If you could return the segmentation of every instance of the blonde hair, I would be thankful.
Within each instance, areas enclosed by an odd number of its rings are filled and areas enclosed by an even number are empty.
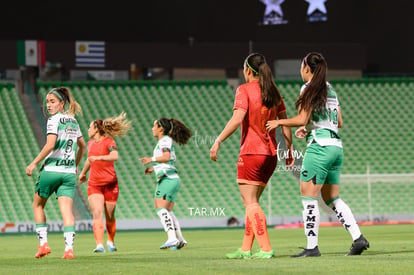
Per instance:
[[[58,87],[58,88],[54,88],[49,91],[48,94],[54,94],[59,100],[64,102],[64,114],[75,115],[77,114],[82,115],[82,109],[80,105],[73,97],[68,87]]]
[[[100,135],[107,135],[111,137],[124,136],[131,128],[131,121],[127,119],[126,118],[126,114],[127,113],[123,112],[122,113],[115,117],[111,117],[101,120],[103,119],[98,119],[94,121],[95,128],[96,127],[97,127]]]

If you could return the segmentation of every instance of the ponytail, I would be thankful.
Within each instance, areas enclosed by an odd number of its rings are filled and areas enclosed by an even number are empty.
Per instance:
[[[188,141],[192,134],[191,130],[179,120],[172,118],[171,119],[165,118],[161,118],[157,120],[157,122],[163,129],[165,135],[169,135],[174,141],[181,145],[185,145]]]
[[[49,91],[48,94],[54,94],[59,100],[64,102],[64,113],[67,114],[75,116],[77,114],[82,115],[82,109],[79,103],[75,100],[71,94],[70,90],[66,87],[61,87],[57,88],[54,88]]]
[[[251,53],[245,60],[245,65],[250,68],[254,76],[259,76],[259,83],[261,91],[262,103],[265,106],[269,109],[275,107],[280,104],[282,100],[281,95],[274,81],[273,75],[271,70],[268,64],[267,64],[264,56],[258,53]]]
[[[328,89],[327,84],[326,76],[327,70],[327,65],[326,61],[323,56],[319,53],[311,52],[303,59],[303,66],[309,66],[310,70],[313,75],[311,80],[306,86],[304,90],[296,102],[295,105],[298,110],[313,111],[319,113],[326,108],[327,96]]]

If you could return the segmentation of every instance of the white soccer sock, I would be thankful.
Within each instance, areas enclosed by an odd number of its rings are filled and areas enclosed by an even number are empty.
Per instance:
[[[336,215],[338,219],[342,224],[345,229],[349,232],[352,237],[353,241],[359,238],[361,234],[361,232],[352,212],[348,205],[341,199],[339,198],[330,203],[329,207],[331,207],[336,214]]]
[[[68,251],[69,249],[73,249],[74,240],[75,236],[75,232],[64,232],[65,247],[65,251]]]
[[[320,213],[317,199],[309,197],[302,197],[302,203],[304,208],[303,212],[304,228],[305,235],[307,239],[307,249],[311,249],[315,248],[318,244],[318,234],[320,222]]]
[[[168,241],[171,241],[177,239],[176,235],[175,230],[174,224],[170,214],[169,213],[165,208],[158,208],[157,214],[160,218],[161,224],[163,225],[165,232],[167,232],[168,237]]]
[[[182,234],[180,225],[178,220],[173,212],[174,211],[169,211],[169,213],[171,217],[174,224],[176,236],[179,241],[184,241],[183,235]]]
[[[37,227],[36,229],[37,237],[40,242],[40,244],[41,246],[48,242],[47,235],[48,234],[47,230],[47,226],[43,227]]]

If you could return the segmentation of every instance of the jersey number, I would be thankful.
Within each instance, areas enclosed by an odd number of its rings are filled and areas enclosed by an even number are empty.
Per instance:
[[[338,125],[338,109],[334,108],[335,109],[328,108],[328,117],[329,121],[335,125]]]
[[[72,166],[75,164],[75,160],[69,160],[70,154],[73,150],[73,143],[74,143],[72,139],[68,139],[65,149],[65,153],[63,157],[63,159],[59,160],[56,161],[56,166]]]
[[[71,153],[73,149],[73,140],[71,139],[70,138],[67,142],[65,150],[65,153]]]

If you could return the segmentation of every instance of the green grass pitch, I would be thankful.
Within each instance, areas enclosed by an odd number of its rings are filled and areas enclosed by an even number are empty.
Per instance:
[[[93,232],[77,232],[74,249],[75,260],[62,260],[64,245],[62,233],[52,233],[47,237],[53,253],[39,260],[34,257],[39,242],[34,234],[0,234],[0,274],[198,274],[330,274],[414,274],[414,225],[377,225],[361,227],[362,232],[370,242],[370,248],[360,256],[347,257],[343,255],[350,249],[351,239],[348,233],[341,227],[321,227],[319,234],[319,246],[322,256],[315,258],[290,258],[290,255],[300,252],[305,243],[305,237],[302,228],[288,229],[268,229],[271,242],[276,254],[276,258],[265,260],[227,260],[225,254],[240,248],[244,230],[240,228],[216,229],[183,229],[183,233],[188,242],[188,246],[178,251],[160,250],[159,246],[166,240],[166,235],[162,230],[148,231],[118,231],[116,236],[117,252],[98,254],[91,253],[95,245]],[[256,240],[252,252],[258,249]]]

